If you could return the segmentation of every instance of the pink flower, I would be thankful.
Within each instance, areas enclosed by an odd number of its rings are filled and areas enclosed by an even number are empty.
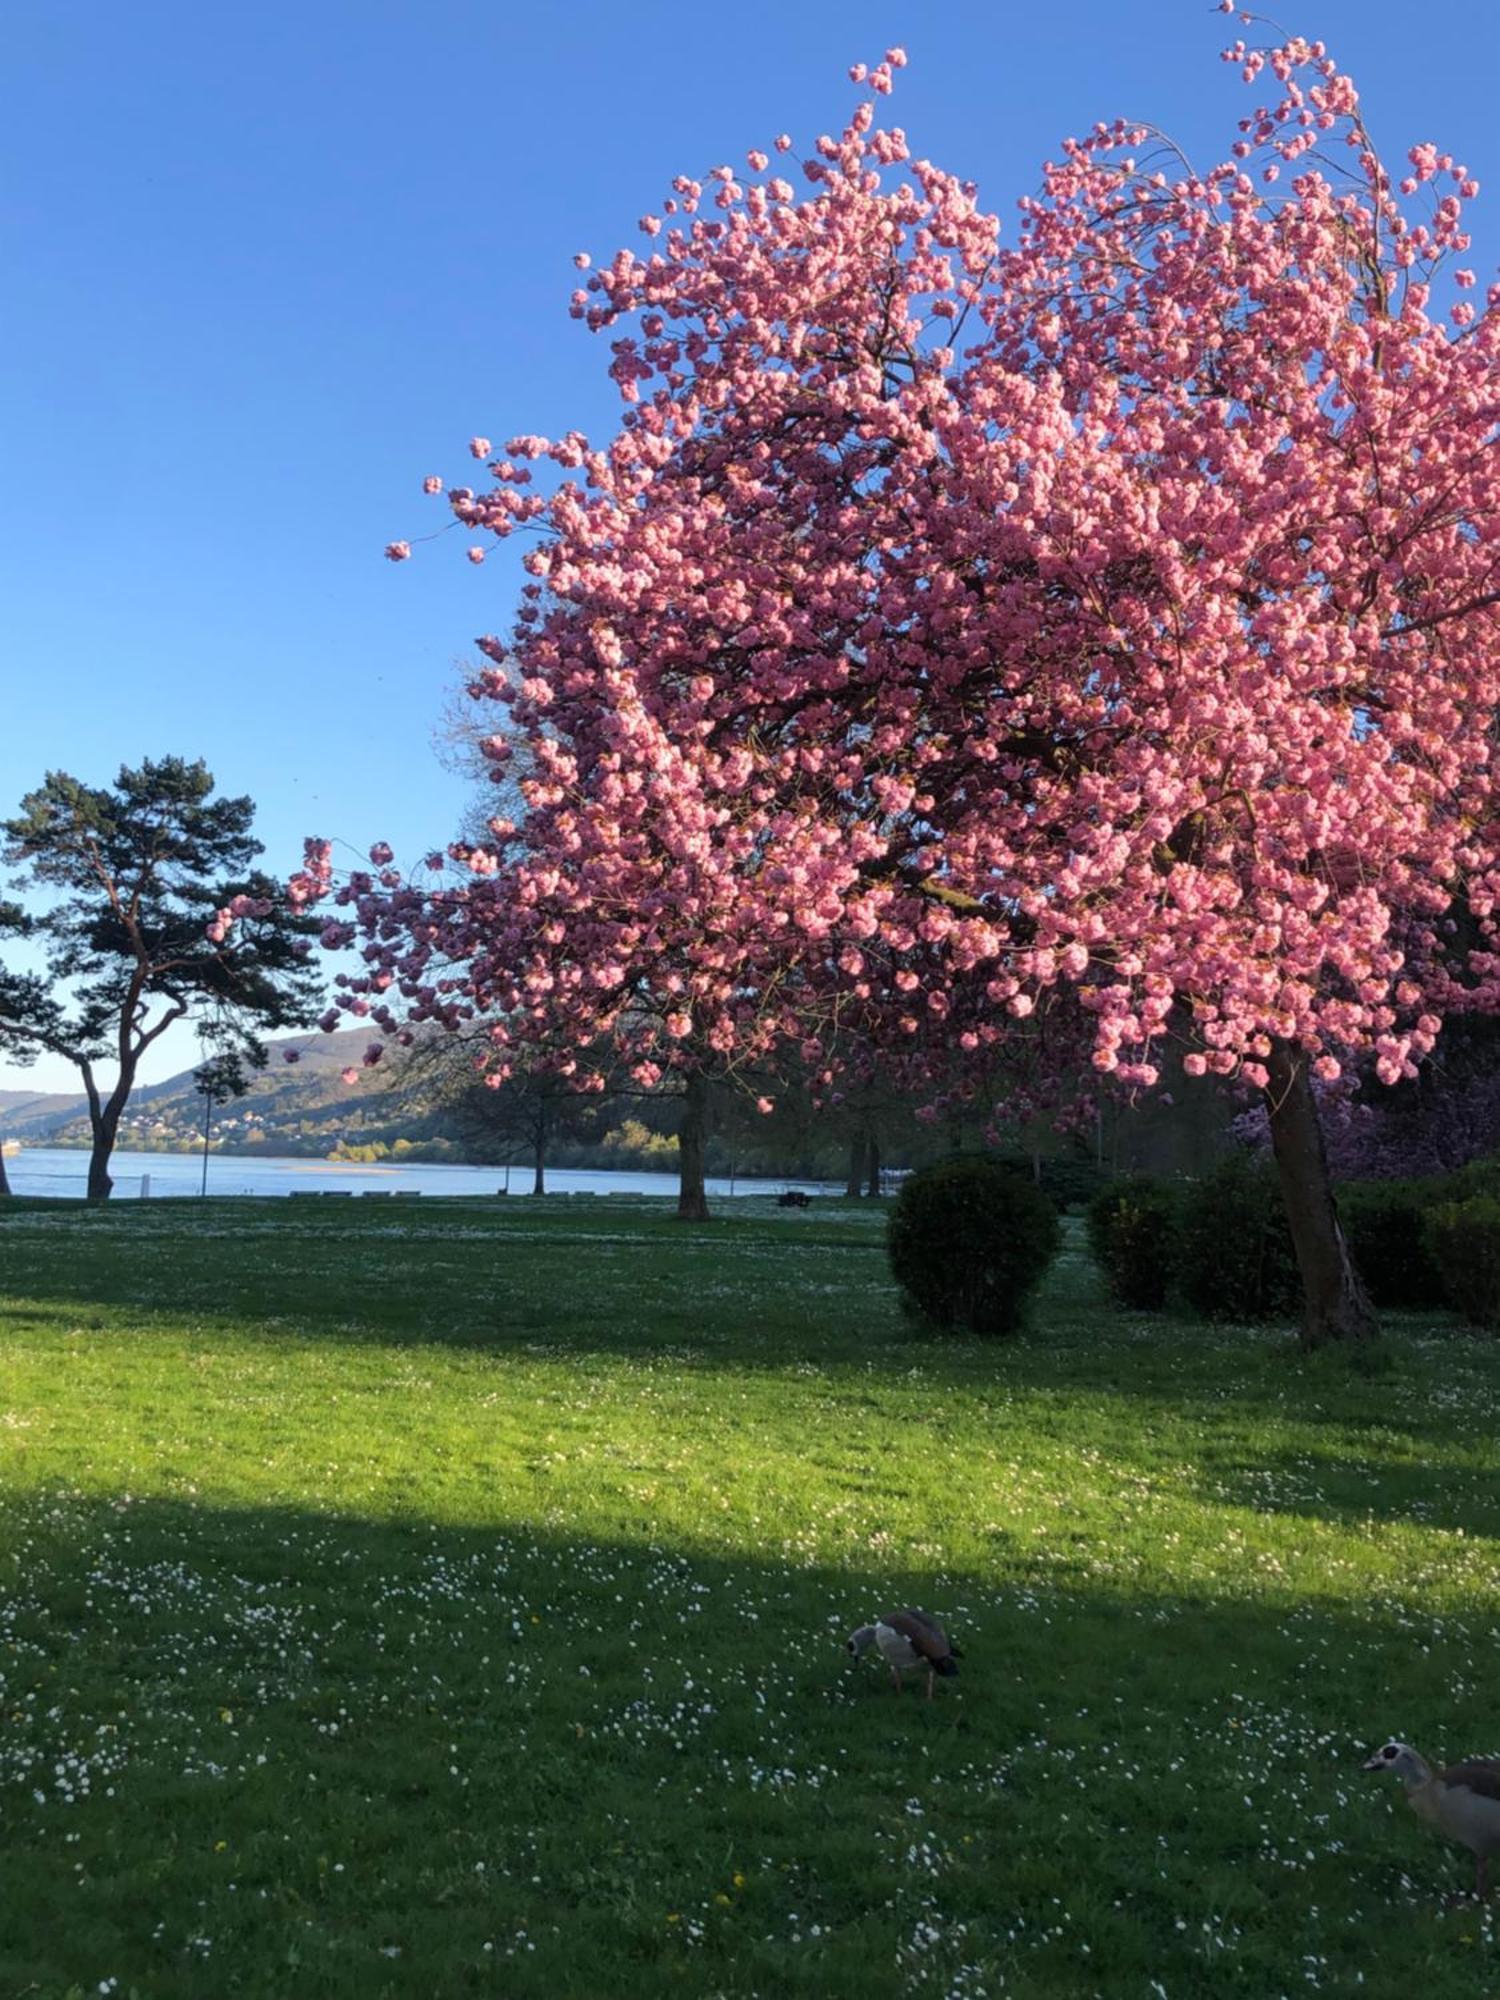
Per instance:
[[[340,1072],[341,1081],[347,1086],[351,1086],[357,1083],[359,1079],[359,1069],[349,1065]]]
[[[397,540],[387,544],[384,551],[385,557],[392,562],[399,562],[407,560],[411,554],[410,544],[404,540]]]
[[[485,561],[486,553],[481,546],[470,546],[466,552],[468,561],[472,564],[481,564]]]
[[[283,1052],[283,1059],[286,1064],[295,1064],[301,1061],[301,1052],[297,1050],[287,1050]]]
[[[470,440],[468,448],[472,457],[478,460],[483,460],[489,457],[492,450],[492,445],[490,439],[480,436],[475,436]]]
[[[423,479],[423,492],[429,495],[436,495],[442,492],[443,483],[441,479],[434,475],[430,475]]]
[[[586,270],[591,267],[591,256],[585,252],[577,252],[573,258],[573,264],[580,270]]]

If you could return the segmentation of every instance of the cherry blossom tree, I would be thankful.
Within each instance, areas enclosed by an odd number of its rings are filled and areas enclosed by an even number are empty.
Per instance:
[[[609,336],[624,415],[613,438],[472,440],[490,485],[447,490],[454,521],[479,538],[535,535],[515,636],[479,642],[494,665],[474,691],[506,712],[484,750],[498,774],[520,753],[525,811],[455,857],[472,872],[461,888],[366,876],[337,888],[371,968],[345,996],[389,1031],[407,1014],[457,1021],[478,1003],[504,1016],[507,1037],[623,1038],[637,1070],[663,1072],[700,1043],[730,1061],[857,1018],[897,1049],[937,1029],[982,1065],[1039,1006],[1065,996],[1089,1015],[1096,1072],[1145,1090],[1176,1039],[1188,1073],[1228,1076],[1264,1098],[1305,1288],[1304,1339],[1363,1336],[1373,1323],[1340,1233],[1311,1083],[1365,1060],[1387,1084],[1414,1074],[1450,1013],[1500,1003],[1493,719],[1500,690],[1497,292],[1475,307],[1465,208],[1478,189],[1460,162],[1422,143],[1397,179],[1371,145],[1354,85],[1316,42],[1227,50],[1248,83],[1275,82],[1218,165],[1197,170],[1154,131],[1119,121],[1065,142],[1007,241],[970,186],[911,154],[903,131],[875,120],[904,56],[851,72],[864,93],[840,135],[819,138],[794,187],[765,150],[675,185],[639,254],[624,249],[580,283],[573,312]],[[314,845],[298,894],[333,890],[326,852]]]

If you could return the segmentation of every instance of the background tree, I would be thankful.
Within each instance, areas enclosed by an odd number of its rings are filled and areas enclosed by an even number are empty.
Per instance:
[[[0,1042],[24,1056],[45,1050],[76,1064],[87,1097],[92,1133],[87,1195],[101,1201],[111,1190],[109,1163],[120,1121],[146,1053],[175,1022],[195,1017],[203,1043],[219,1058],[254,1069],[266,1062],[260,1032],[307,1025],[314,1017],[319,981],[306,956],[316,923],[293,907],[275,880],[251,865],[263,848],[249,833],[255,807],[249,798],[213,798],[214,780],[203,763],[171,757],[121,768],[113,788],[92,788],[64,773],[51,773],[4,825],[4,861],[23,870],[18,881],[37,900],[25,923],[45,954],[45,974],[0,980]],[[97,1074],[100,1063],[114,1064],[114,1082],[107,1089]]]
[[[203,1099],[202,1162],[200,1193],[206,1195],[208,1162],[211,1140],[212,1116],[216,1107],[234,1100],[247,1092],[251,1082],[250,1066],[239,1048],[229,1048],[208,1060],[194,1072],[195,1093]]]
[[[488,1075],[489,1040],[483,1028],[470,1028],[449,1035],[431,1034],[415,1039],[400,1058],[396,1081],[404,1102],[425,1117],[436,1115],[444,1132],[459,1141],[470,1155],[500,1162],[527,1161],[532,1169],[532,1194],[545,1195],[548,1154],[562,1141],[601,1137],[601,1116],[610,1100],[607,1095],[585,1094],[547,1068],[525,1063],[514,1066],[503,1080]]]

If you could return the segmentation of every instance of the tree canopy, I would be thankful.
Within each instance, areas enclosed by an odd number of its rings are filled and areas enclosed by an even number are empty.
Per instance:
[[[265,1063],[261,1032],[303,1025],[312,1018],[319,979],[307,956],[313,922],[293,908],[281,883],[253,865],[263,846],[252,836],[253,800],[213,796],[214,780],[204,764],[171,756],[121,768],[113,787],[93,787],[58,771],[22,800],[19,813],[2,823],[5,862],[20,869],[19,885],[32,893],[33,909],[10,906],[0,922],[41,948],[44,972],[0,974],[0,1048],[24,1061],[45,1050],[77,1065],[88,1099],[94,1137],[88,1188],[93,1199],[109,1194],[109,1156],[143,1056],[173,1024],[192,1016],[216,1063],[238,1073]],[[114,1082],[106,1088],[96,1073],[101,1062],[114,1065]]]

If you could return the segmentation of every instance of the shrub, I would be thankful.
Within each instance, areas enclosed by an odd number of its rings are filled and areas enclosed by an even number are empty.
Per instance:
[[[1056,1213],[1061,1213],[1062,1205],[1054,1191],[1047,1186],[1045,1178],[1046,1161],[1042,1162],[1043,1175],[1039,1177],[1035,1160],[1032,1154],[1014,1150],[992,1150],[981,1153],[950,1156],[950,1158],[977,1158],[1023,1182],[1028,1186],[1039,1189],[1046,1197]]]
[[[1060,1210],[1085,1209],[1112,1183],[1110,1171],[1091,1160],[1074,1156],[1061,1156],[1042,1160],[1041,1186]]]
[[[989,1151],[980,1156],[1040,1189],[1049,1199],[1059,1214],[1071,1208],[1086,1207],[1111,1178],[1108,1171],[1089,1160],[1069,1155],[1036,1159],[1031,1153],[1009,1149]]]
[[[908,1306],[937,1326],[986,1335],[1005,1335],[1019,1329],[1027,1302],[1059,1247],[1060,1231],[1054,1207],[1030,1180],[983,1156],[957,1156],[920,1170],[902,1184],[888,1222],[888,1251],[892,1272]]]
[[[1190,1305],[1204,1317],[1219,1320],[1249,1320],[1281,1317],[1295,1311],[1300,1298],[1300,1282],[1291,1238],[1277,1184],[1268,1166],[1244,1156],[1234,1156],[1184,1194],[1177,1238],[1179,1283]]]
[[[1428,1210],[1425,1220],[1427,1242],[1443,1278],[1446,1295],[1453,1307],[1472,1323],[1487,1327],[1500,1326],[1500,1199],[1482,1193],[1466,1200],[1442,1203]]]
[[[1340,1219],[1356,1267],[1377,1307],[1419,1308],[1443,1305],[1447,1298],[1439,1265],[1432,1251],[1425,1225],[1428,1208],[1450,1191],[1444,1179],[1431,1180],[1356,1182],[1339,1187],[1337,1198]]]
[[[1462,1202],[1476,1196],[1500,1197],[1500,1159],[1488,1157],[1473,1160],[1464,1166],[1419,1185],[1424,1185],[1433,1190],[1431,1200]]]
[[[1142,1175],[1114,1181],[1095,1196],[1088,1213],[1088,1233],[1093,1254],[1105,1277],[1111,1295],[1120,1305],[1139,1310],[1160,1310],[1165,1304],[1174,1276],[1180,1203],[1176,1190],[1168,1184]]]

